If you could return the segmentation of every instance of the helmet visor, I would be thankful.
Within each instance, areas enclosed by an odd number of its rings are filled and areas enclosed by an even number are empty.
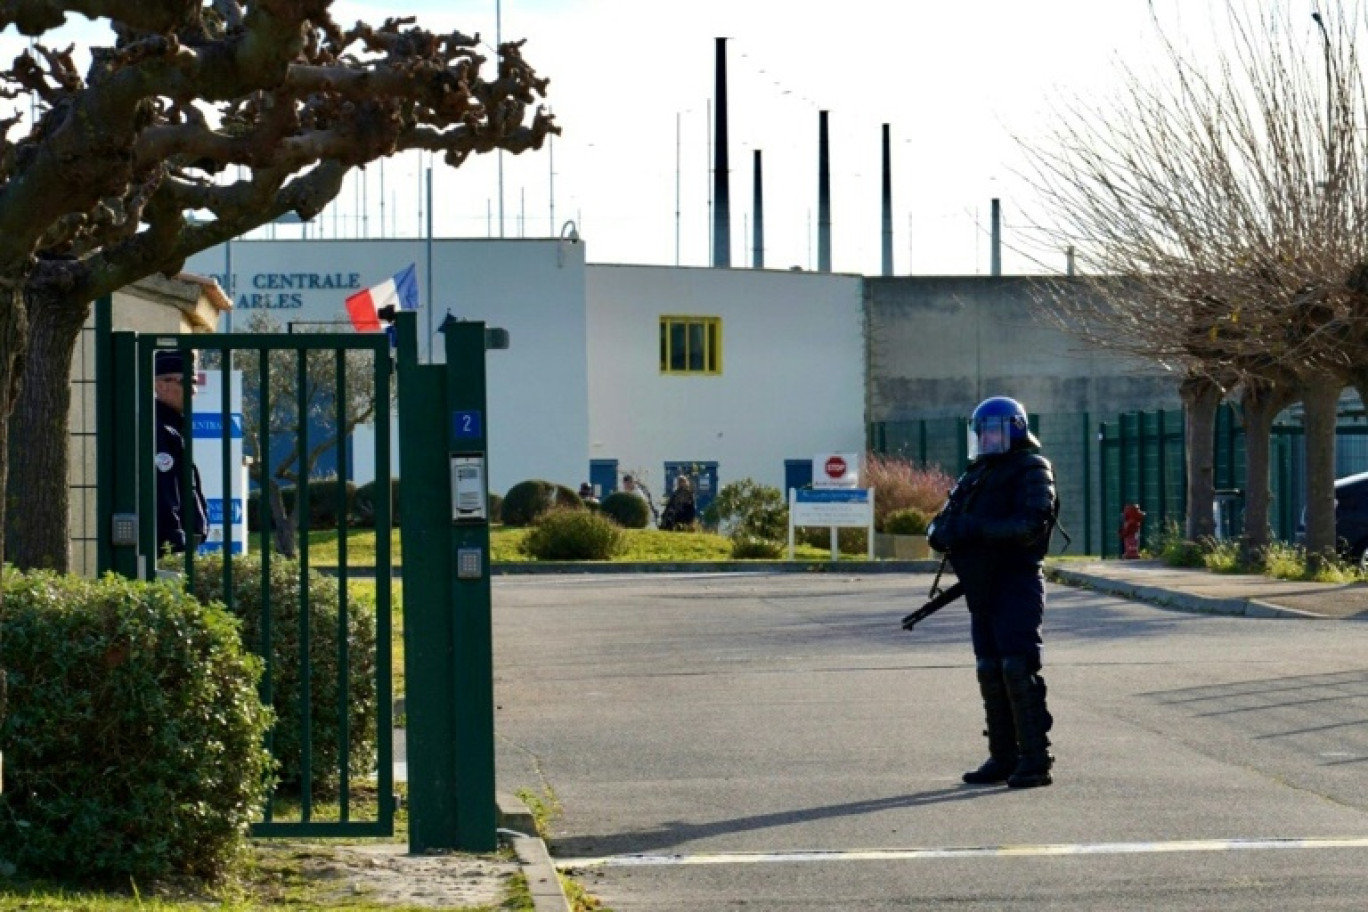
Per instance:
[[[1012,418],[1008,416],[986,416],[973,422],[969,428],[968,455],[971,460],[979,457],[1005,453],[1011,448],[1011,438]]]

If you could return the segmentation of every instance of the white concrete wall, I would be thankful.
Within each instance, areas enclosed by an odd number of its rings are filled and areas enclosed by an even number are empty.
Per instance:
[[[336,331],[351,332],[344,304],[346,296],[382,281],[411,263],[416,263],[422,302],[419,320],[421,357],[427,359],[429,327],[435,330],[449,310],[457,318],[479,320],[510,331],[511,349],[488,352],[488,413],[486,423],[490,447],[491,491],[501,493],[519,481],[539,477],[573,486],[587,478],[589,429],[584,264],[585,244],[556,240],[435,240],[432,244],[430,293],[427,245],[422,239],[236,241],[231,245],[233,284],[227,283],[227,247],[208,250],[187,262],[187,270],[216,278],[233,292],[236,330],[251,313],[264,309],[280,322],[337,321]],[[358,439],[355,476],[361,481],[374,477],[364,436]],[[443,361],[442,335],[432,338],[434,360]],[[344,287],[311,287],[329,282]],[[398,474],[397,451],[392,465]]]
[[[757,270],[592,265],[587,269],[590,353],[589,378],[590,457],[619,460],[619,472],[643,473],[653,492],[661,493],[665,461],[717,461],[719,486],[748,477],[769,485],[783,486],[785,458],[809,459],[821,451],[863,451],[865,440],[861,278],[857,276]],[[723,356],[720,376],[662,375],[659,362],[659,318],[663,315],[721,317]]]

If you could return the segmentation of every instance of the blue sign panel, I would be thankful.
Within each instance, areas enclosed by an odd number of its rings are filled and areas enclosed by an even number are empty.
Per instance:
[[[223,439],[221,413],[195,413],[192,417],[192,429],[193,437],[197,439],[206,438]],[[232,413],[230,417],[231,435],[232,439],[242,439],[244,435],[243,417],[241,413]]]
[[[453,437],[470,439],[483,437],[482,424],[482,413],[477,410],[462,410],[452,412],[453,427],[452,431]]]
[[[206,498],[209,523],[221,526],[223,519],[222,498]],[[237,526],[242,523],[242,500],[238,498],[233,498],[231,503],[232,523]]]
[[[795,491],[797,503],[869,503],[869,491],[865,489],[799,489]]]

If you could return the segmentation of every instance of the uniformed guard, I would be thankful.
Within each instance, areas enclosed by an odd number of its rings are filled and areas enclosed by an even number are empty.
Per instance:
[[[971,462],[927,531],[930,545],[946,555],[963,587],[971,618],[971,631],[979,686],[986,713],[990,759],[962,777],[969,784],[1007,783],[1011,788],[1028,788],[1052,784],[1048,734],[1053,720],[1046,706],[1046,683],[1041,676],[1043,644],[1042,631],[1045,597],[1043,566],[1058,509],[1052,466],[1040,453],[1040,443],[1030,431],[1023,405],[1004,396],[984,400],[974,411],[969,432]]]
[[[154,356],[154,403],[156,435],[157,545],[159,555],[169,551],[179,553],[195,547],[204,539],[208,525],[206,504],[197,467],[191,465],[194,503],[182,505],[182,466],[185,455],[185,442],[183,436],[183,415],[187,404],[184,400],[184,375],[187,370],[194,371],[193,356],[179,350],[157,351]],[[195,379],[192,372],[192,390]]]

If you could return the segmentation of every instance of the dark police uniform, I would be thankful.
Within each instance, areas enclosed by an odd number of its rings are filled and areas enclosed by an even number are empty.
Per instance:
[[[987,714],[990,759],[980,769],[964,774],[965,782],[980,784],[1005,781],[1014,788],[1051,784],[1048,731],[1053,721],[1045,706],[1045,682],[1039,673],[1042,668],[1044,591],[1043,563],[1057,511],[1057,500],[1051,463],[1039,453],[1039,442],[1027,432],[1005,453],[977,457],[957,483],[942,511],[933,522],[929,543],[947,556],[964,590],[971,617],[971,633],[977,674]]]
[[[191,465],[194,503],[182,506],[182,467],[185,456],[185,446],[182,434],[182,414],[160,401],[155,401],[156,446],[155,467],[158,511],[157,520],[157,546],[159,555],[168,550],[179,553],[187,550],[187,535],[194,535],[194,547],[204,539],[208,525],[206,503],[202,493],[200,475],[196,466]]]

